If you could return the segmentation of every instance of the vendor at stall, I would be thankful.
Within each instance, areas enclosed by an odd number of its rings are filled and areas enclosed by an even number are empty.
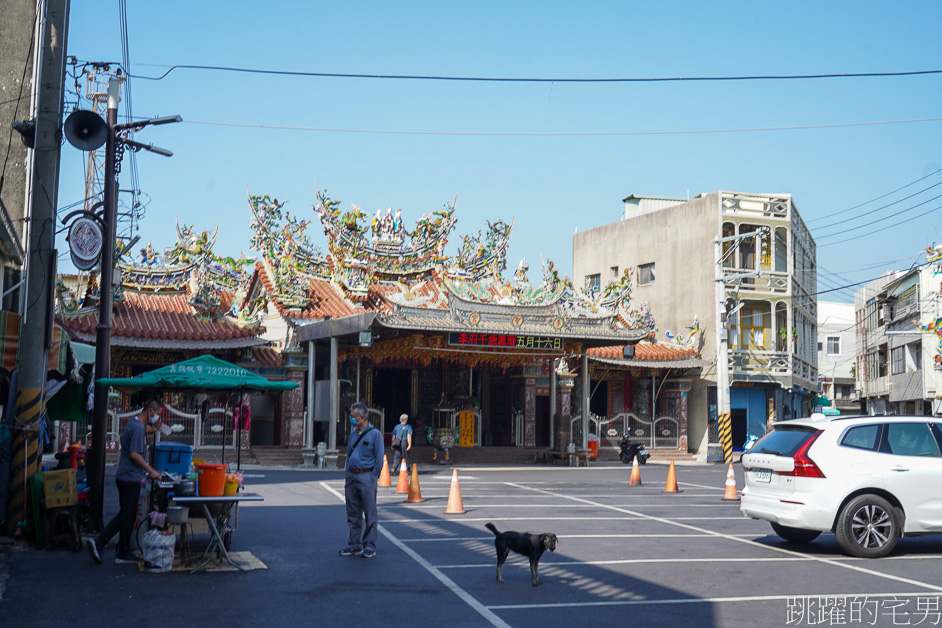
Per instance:
[[[102,563],[102,554],[104,546],[118,533],[119,537],[115,563],[135,563],[140,560],[131,552],[130,545],[142,483],[145,477],[160,480],[160,474],[145,460],[146,436],[155,432],[159,429],[161,419],[159,414],[162,406],[158,401],[153,400],[146,403],[140,413],[128,419],[120,440],[120,455],[115,478],[119,496],[119,511],[104,528],[99,536],[88,540],[89,551],[95,563]]]

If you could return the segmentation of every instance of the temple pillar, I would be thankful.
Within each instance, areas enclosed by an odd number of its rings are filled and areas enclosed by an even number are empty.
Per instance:
[[[535,437],[536,429],[536,403],[535,399],[536,395],[536,379],[528,377],[525,381],[525,388],[524,393],[525,397],[524,404],[524,447],[531,448],[536,446],[536,441]]]
[[[303,385],[306,374],[304,371],[289,371],[287,381],[298,383],[298,387],[282,393],[281,403],[284,420],[284,442],[287,448],[302,448],[304,444],[304,389]]]

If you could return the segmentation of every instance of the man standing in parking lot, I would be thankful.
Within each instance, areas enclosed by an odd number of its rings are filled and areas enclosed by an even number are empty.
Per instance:
[[[348,546],[339,552],[339,556],[361,556],[365,558],[374,558],[376,551],[377,525],[377,488],[379,475],[383,465],[384,445],[382,433],[371,425],[367,418],[367,407],[362,401],[350,405],[350,421],[355,430],[351,430],[346,452],[345,479],[345,500],[349,533]]]

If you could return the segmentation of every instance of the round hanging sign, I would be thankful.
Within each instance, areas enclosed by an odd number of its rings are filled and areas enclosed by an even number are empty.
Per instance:
[[[67,239],[70,244],[70,251],[73,262],[79,270],[88,270],[95,266],[99,260],[103,243],[103,235],[99,224],[93,219],[86,217],[79,217],[70,225]]]

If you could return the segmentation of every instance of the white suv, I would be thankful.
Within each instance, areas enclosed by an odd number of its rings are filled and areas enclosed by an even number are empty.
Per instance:
[[[741,511],[746,516],[770,521],[775,533],[790,542],[809,543],[823,532],[833,531],[841,548],[852,556],[874,558],[890,554],[900,536],[942,533],[942,432],[934,417],[906,416],[827,416],[816,414],[809,418],[779,422],[741,458],[745,473],[745,487],[742,492]]]

